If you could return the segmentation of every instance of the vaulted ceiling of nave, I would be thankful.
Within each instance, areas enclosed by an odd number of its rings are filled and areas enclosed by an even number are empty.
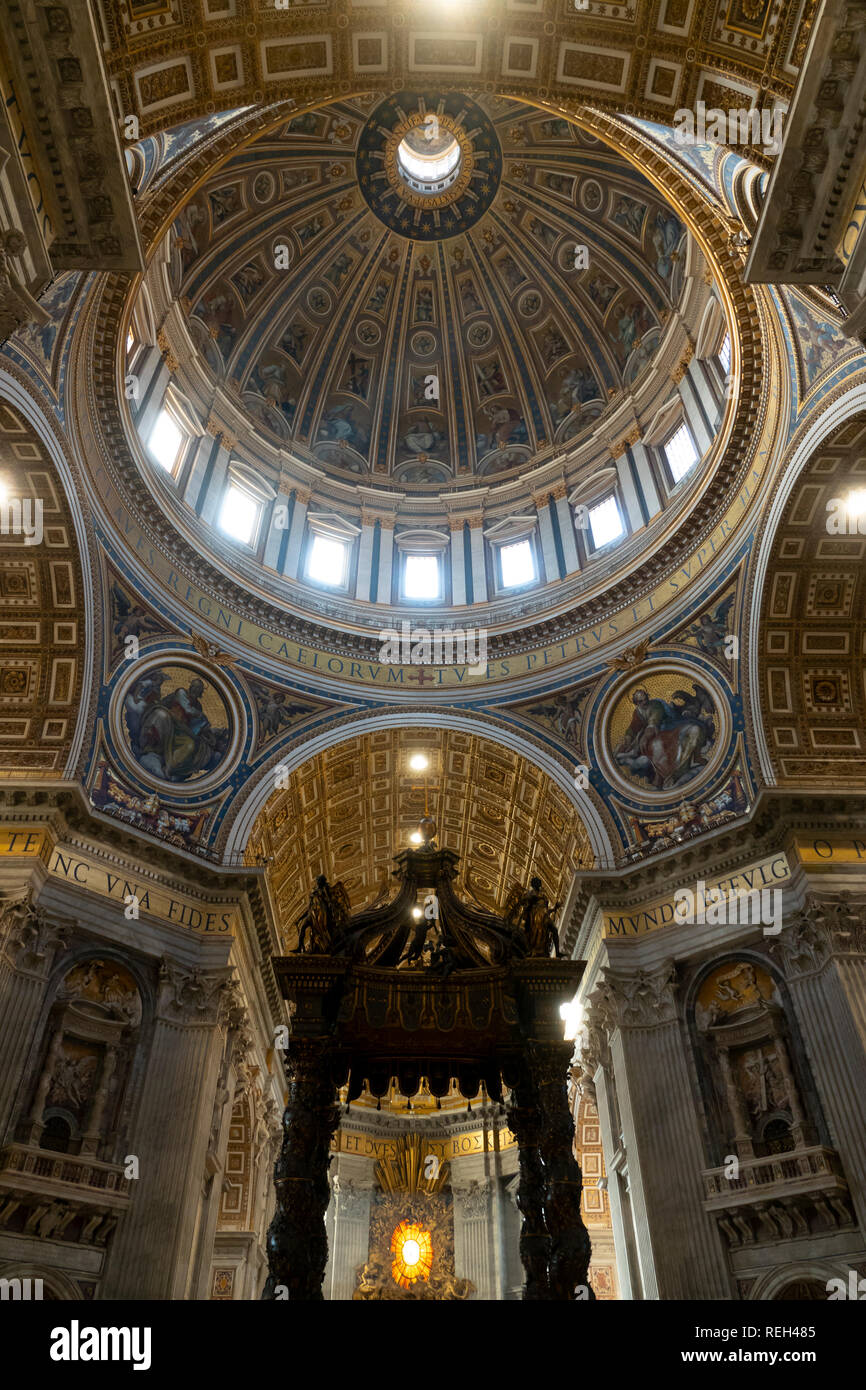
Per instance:
[[[429,755],[429,806],[438,823],[439,843],[461,856],[458,891],[490,908],[501,906],[510,883],[539,875],[552,901],[566,897],[576,868],[590,868],[593,859],[586,832],[571,802],[546,774],[509,748],[470,734],[430,726],[376,731],[354,737],[314,756],[291,775],[288,786],[272,795],[253,827],[246,856],[251,863],[262,857],[271,861],[268,874],[288,950],[296,943],[295,925],[318,873],[344,881],[355,911],[373,900],[390,879],[394,855],[408,846],[425,808],[423,775],[409,769],[409,758],[418,751]]]
[[[3,533],[0,537],[0,777],[21,780],[63,776],[73,743],[84,684],[88,619],[92,619],[73,514],[45,442],[17,409],[0,399],[0,502],[3,508]],[[20,502],[20,529],[14,534],[16,518],[13,506]]]
[[[866,522],[862,511],[849,522],[845,503],[852,493],[866,495],[866,417],[862,413],[840,425],[814,453],[796,477],[775,532],[762,593],[759,654],[760,685],[765,733],[776,777],[781,784],[837,788],[862,786],[866,735]]]
[[[415,0],[344,7],[341,0],[298,0],[286,9],[244,0],[99,0],[96,10],[108,70],[119,112],[138,114],[143,134],[234,106],[292,98],[299,103],[367,90],[390,91],[417,84],[434,73],[448,84],[556,102],[587,103],[668,123],[677,107],[693,107],[696,100],[728,107],[732,88],[751,102],[771,108],[775,97],[788,101],[807,47],[818,0],[621,0],[593,0],[581,11],[569,0],[469,0],[463,5]]]
[[[344,103],[300,116],[258,139],[225,164],[185,207],[172,228],[172,277],[187,312],[191,335],[216,380],[238,393],[254,423],[342,477],[391,475],[398,484],[441,484],[453,478],[520,471],[543,445],[585,435],[610,398],[631,385],[648,364],[679,295],[685,260],[684,226],[642,174],[592,134],[519,103],[451,95],[403,93],[387,100]],[[432,214],[406,204],[382,172],[385,133],[415,110],[430,111],[474,131],[474,159],[486,161],[463,197]]]

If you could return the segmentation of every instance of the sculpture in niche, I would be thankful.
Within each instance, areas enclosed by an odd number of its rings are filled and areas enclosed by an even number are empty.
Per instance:
[[[776,985],[763,967],[750,961],[737,961],[717,967],[701,984],[695,1006],[695,1021],[704,1041],[705,1055],[714,1082],[716,1123],[723,1143],[733,1143],[741,1159],[792,1150],[805,1140],[808,1126],[785,1035],[784,1017]]]
[[[59,987],[46,1034],[47,1046],[25,1124],[25,1141],[45,1149],[99,1156],[116,1141],[117,1119],[134,1044],[132,1034],[141,1022],[141,1000],[134,978],[124,966],[97,957],[81,961],[68,969]]]
[[[48,1106],[56,1105],[65,1107],[78,1116],[82,1115],[85,1104],[93,1092],[98,1062],[98,1050],[94,1047],[87,1047],[70,1039],[64,1039],[60,1054],[57,1058],[51,1076],[47,1098]]]
[[[715,1024],[729,1021],[736,1015],[747,1009],[762,1006],[765,1001],[780,1002],[777,989],[772,979],[765,970],[749,961],[739,961],[724,965],[713,971],[702,984],[698,993],[695,1011],[695,1016],[699,1029],[704,1030]]]
[[[141,1004],[138,990],[132,978],[125,969],[99,959],[92,959],[76,966],[65,976],[57,997],[82,1005],[95,1015],[105,1012],[112,1017],[121,1019],[133,1027],[137,1027],[141,1019]]]
[[[703,685],[693,680],[689,691],[679,687],[684,678],[677,671],[645,677],[622,694],[611,712],[609,737],[611,754],[625,777],[632,785],[643,786],[648,782],[655,790],[668,790],[693,781],[704,771],[717,741],[717,715],[713,698]]]
[[[150,670],[131,686],[124,699],[124,716],[129,748],[139,767],[164,781],[177,782],[194,781],[217,768],[223,759],[230,739],[231,719],[224,698],[213,684],[187,667],[171,665]]]
[[[774,1110],[785,1109],[789,1099],[787,1087],[780,1068],[776,1051],[767,1046],[742,1052],[738,1057],[738,1075],[741,1089],[746,1098],[748,1108],[754,1122],[758,1122],[763,1116]]]

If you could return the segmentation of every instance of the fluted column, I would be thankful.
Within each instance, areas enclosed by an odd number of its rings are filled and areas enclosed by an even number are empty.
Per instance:
[[[361,519],[361,529],[358,548],[358,557],[354,597],[365,602],[370,600],[374,538],[377,517],[362,508]]]
[[[0,907],[0,1085],[0,1138],[7,1137],[16,1093],[27,1061],[32,1054],[47,982],[58,953],[65,949],[65,930],[49,922],[41,911],[33,906],[28,897],[21,897]]]
[[[477,1300],[491,1301],[497,1298],[495,1271],[494,1228],[491,1207],[491,1191],[489,1182],[475,1182],[466,1187],[454,1187],[454,1232],[455,1270],[459,1277],[468,1278],[475,1284]]]
[[[565,565],[566,576],[580,570],[580,562],[575,538],[574,517],[569,503],[565,483],[555,485],[552,493],[558,521]]]
[[[133,374],[138,380],[129,388],[135,390],[132,398],[137,427],[142,440],[146,443],[160,409],[171,374],[163,353],[159,346],[153,345],[144,352],[138,362],[138,370]]]
[[[661,511],[661,503],[652,470],[647,450],[642,441],[637,440],[630,446],[628,451],[633,461],[636,474],[640,484],[647,510],[650,519]]]
[[[132,1202],[115,1236],[100,1297],[111,1299],[179,1299],[185,1296],[195,1241],[195,1229],[223,1046],[221,1028],[223,1002],[231,972],[228,968],[205,971],[192,970],[166,959],[161,965],[159,998],[144,1087],[129,1147],[139,1161],[140,1176],[133,1181]]]
[[[311,494],[306,490],[296,487],[283,573],[294,580],[298,575],[302,545],[305,531],[307,512]]]
[[[394,517],[381,518],[380,531],[379,562],[378,576],[377,603],[389,605],[391,602],[393,567],[394,537]]]
[[[803,911],[769,947],[786,975],[833,1145],[839,1153],[861,1229],[866,1231],[866,904],[853,902],[846,893],[832,898],[810,898]]]
[[[627,454],[623,451],[615,460],[615,465],[618,477],[621,497],[624,505],[630,531],[635,532],[643,527],[644,521],[637,492],[628,459]]]
[[[681,1023],[678,1015],[674,964],[668,961],[658,970],[629,976],[608,970],[592,998],[592,1022],[607,1028],[629,1176],[630,1201],[645,1297],[662,1299],[729,1299],[731,1295],[726,1260],[715,1224],[705,1212],[701,1174],[706,1165]]]
[[[368,1254],[372,1188],[358,1185],[340,1171],[333,1175],[331,1200],[328,1213],[329,1259],[325,1284],[328,1300],[351,1300],[355,1285],[357,1270],[366,1262]]]
[[[465,605],[467,600],[463,520],[452,518],[450,524],[450,555],[452,598],[453,606],[460,606]]]
[[[483,526],[483,519],[479,517],[469,518],[471,555],[471,566],[473,585],[473,603],[486,602],[488,597],[488,591]]]
[[[544,570],[544,577],[547,582],[554,582],[560,578],[559,567],[553,529],[550,512],[550,499],[545,493],[532,497],[536,510],[541,550]]]
[[[749,1129],[749,1121],[742,1092],[735,1084],[732,1075],[728,1048],[719,1044],[718,1049],[718,1058],[727,1100],[734,1122],[735,1129],[733,1137],[739,1159],[750,1159],[754,1157],[754,1148]]]
[[[271,512],[264,550],[263,561],[266,566],[279,572],[281,555],[284,549],[283,543],[287,538],[290,521],[293,480],[286,471],[282,470],[279,478],[276,497]]]
[[[226,479],[231,455],[231,442],[224,436],[220,436],[218,446],[209,458],[205,478],[202,485],[205,489],[203,498],[200,489],[201,520],[208,525],[216,525],[222,505]]]

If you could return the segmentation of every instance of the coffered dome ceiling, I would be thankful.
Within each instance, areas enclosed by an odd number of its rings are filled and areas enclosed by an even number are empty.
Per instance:
[[[170,231],[170,278],[187,317],[189,333],[212,381],[233,396],[256,431],[344,481],[362,477],[415,489],[521,471],[538,452],[585,435],[608,404],[647,370],[682,287],[686,236],[682,223],[642,174],[600,140],[563,119],[513,101],[431,92],[353,100],[303,114],[261,136],[220,167],[183,208]],[[413,187],[399,156],[401,138],[424,160],[426,138],[432,152],[443,151],[440,186],[432,195]]]

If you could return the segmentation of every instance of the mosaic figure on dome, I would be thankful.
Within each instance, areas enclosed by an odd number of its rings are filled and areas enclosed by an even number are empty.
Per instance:
[[[142,769],[166,781],[183,782],[197,778],[216,768],[222,760],[229,740],[229,720],[224,701],[211,684],[181,668],[151,670],[131,687],[124,700],[124,715],[131,752]],[[163,694],[163,687],[172,679],[178,682],[168,694]]]
[[[691,781],[705,766],[716,739],[715,710],[709,691],[694,681],[692,691],[673,690],[668,695],[659,690],[653,695],[644,685],[631,691],[630,700],[634,707],[630,722],[613,746],[613,756],[618,764],[629,772],[634,780],[648,781],[656,789],[667,789]]]

